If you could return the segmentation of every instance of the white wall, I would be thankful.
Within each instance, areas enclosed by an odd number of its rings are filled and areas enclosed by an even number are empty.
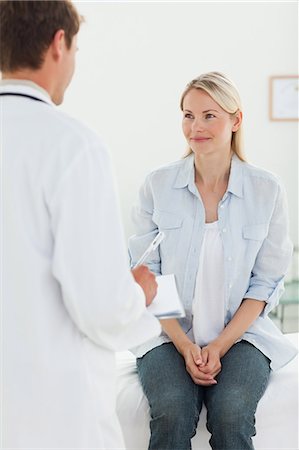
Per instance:
[[[244,106],[246,153],[249,161],[275,172],[282,177],[287,189],[290,204],[291,236],[294,242],[298,243],[297,229],[298,197],[298,122],[271,122],[268,117],[268,80],[271,75],[296,74],[298,70],[297,43],[297,2],[237,2],[222,2],[124,3],[81,2],[75,4],[86,20],[80,31],[76,74],[66,96],[62,109],[83,120],[98,131],[110,148],[116,171],[126,234],[132,234],[130,211],[139,187],[145,176],[151,169],[179,158],[185,150],[185,143],[181,131],[180,95],[187,82],[201,73],[212,70],[222,71],[231,77],[239,87]]]

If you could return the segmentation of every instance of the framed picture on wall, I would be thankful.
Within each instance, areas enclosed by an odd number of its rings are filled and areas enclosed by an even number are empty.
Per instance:
[[[299,121],[299,75],[290,75],[288,76],[274,76],[270,77],[270,106],[269,110],[270,120],[277,121]]]

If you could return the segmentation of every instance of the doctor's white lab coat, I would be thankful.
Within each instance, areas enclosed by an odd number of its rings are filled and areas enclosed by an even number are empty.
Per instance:
[[[115,413],[115,370],[114,351],[127,349],[143,342],[160,333],[160,326],[157,320],[146,311],[143,291],[134,281],[129,269],[109,158],[97,135],[81,124],[60,112],[42,92],[32,86],[2,84],[0,93],[7,92],[29,95],[44,101],[20,96],[0,96],[2,171],[2,225],[2,264],[3,284],[1,310],[2,314],[1,371],[1,444],[3,449],[118,449],[124,445]]]

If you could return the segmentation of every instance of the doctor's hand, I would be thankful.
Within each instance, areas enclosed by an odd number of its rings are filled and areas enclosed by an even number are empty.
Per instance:
[[[146,306],[149,306],[152,302],[157,293],[157,287],[158,287],[155,276],[145,265],[139,265],[141,266],[138,266],[134,269],[132,269],[132,273],[135,280],[141,287],[143,289],[146,299]]]

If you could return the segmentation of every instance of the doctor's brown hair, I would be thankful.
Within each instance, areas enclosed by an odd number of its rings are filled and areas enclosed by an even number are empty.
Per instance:
[[[17,70],[26,68],[35,70],[41,68],[45,52],[49,47],[57,31],[63,29],[65,33],[65,39],[67,47],[70,48],[74,36],[78,33],[82,19],[71,2],[70,0],[48,1],[44,0],[32,1],[22,1],[0,0],[0,70],[3,72],[12,72]]]

